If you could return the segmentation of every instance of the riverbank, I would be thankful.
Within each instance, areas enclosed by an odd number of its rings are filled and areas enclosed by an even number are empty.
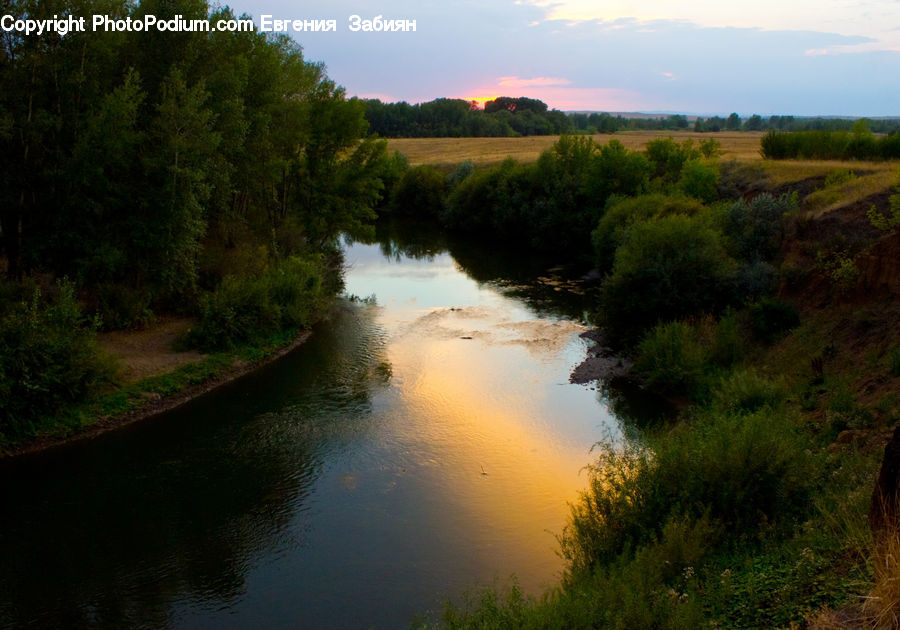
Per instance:
[[[62,412],[62,419],[54,430],[42,433],[0,450],[0,460],[35,453],[76,441],[93,438],[112,430],[162,414],[250,373],[283,357],[305,343],[312,334],[312,330],[286,331],[270,336],[262,344],[241,346],[231,351],[205,355],[193,350],[178,352],[172,348],[171,330],[183,328],[186,320],[167,321],[146,330],[110,333],[100,340],[100,345],[119,360],[121,384],[92,400]],[[160,346],[160,340],[169,341],[167,349]]]

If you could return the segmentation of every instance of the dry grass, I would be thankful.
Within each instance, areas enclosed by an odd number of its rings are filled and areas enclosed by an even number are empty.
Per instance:
[[[536,160],[542,152],[557,142],[560,136],[530,136],[517,138],[420,138],[388,139],[389,151],[398,151],[407,157],[411,165],[429,164],[440,167],[451,167],[470,159],[478,166],[497,164],[510,156],[520,162],[531,162]],[[605,144],[614,139],[618,140],[631,150],[642,150],[648,142],[656,138],[672,136],[678,142],[691,138],[697,146],[701,140],[716,139],[721,145],[722,155],[725,159],[734,158],[742,160],[760,160],[760,144],[761,132],[733,132],[701,133],[682,131],[673,132],[657,131],[632,131],[613,134],[598,134],[591,137],[600,144]]]
[[[862,610],[868,627],[880,630],[900,627],[900,532],[895,531],[875,548],[874,559],[874,586],[863,603]]]
[[[878,193],[889,191],[900,182],[900,170],[895,163],[867,163],[860,169],[860,163],[855,164],[856,170],[866,170],[874,168],[875,172],[855,178],[846,182],[815,193],[808,198],[811,203],[810,216],[820,216],[837,209],[849,206]]]

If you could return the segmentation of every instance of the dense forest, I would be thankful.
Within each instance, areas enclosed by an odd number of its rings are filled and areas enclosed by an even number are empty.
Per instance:
[[[383,141],[360,141],[366,129],[363,103],[350,99],[326,75],[322,64],[308,62],[293,39],[254,33],[205,32],[161,33],[156,31],[29,36],[13,31],[0,34],[0,256],[6,281],[0,284],[0,441],[34,434],[49,417],[104,385],[112,373],[93,343],[93,331],[147,325],[159,314],[183,314],[199,318],[186,344],[209,351],[254,341],[274,331],[309,326],[340,287],[341,260],[335,239],[340,233],[360,230],[373,219],[387,159]],[[104,12],[117,17],[145,14],[214,20],[233,17],[229,9],[210,7],[205,0],[148,0],[137,5],[123,0],[105,3]],[[24,0],[5,4],[4,12],[39,18],[65,12],[87,16],[98,9],[94,2],[37,2]]]
[[[661,131],[692,130],[696,132],[739,131],[850,131],[857,119],[783,116],[764,117],[755,114],[743,120],[736,112],[727,116],[696,117],[692,120],[682,114],[632,116],[602,112],[564,112],[550,108],[540,100],[523,97],[504,97],[485,102],[483,110],[473,102],[460,99],[442,98],[414,105],[405,102],[385,103],[377,99],[365,99],[365,116],[369,124],[369,133],[387,138],[408,137],[507,137],[572,133],[611,133],[642,130]],[[900,119],[865,119],[869,130],[874,133],[893,133],[900,130]]]

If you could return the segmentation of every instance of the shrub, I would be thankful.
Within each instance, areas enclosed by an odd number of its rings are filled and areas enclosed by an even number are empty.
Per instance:
[[[710,359],[717,364],[724,367],[728,367],[740,360],[744,352],[744,337],[739,318],[736,312],[731,309],[727,309],[718,321],[714,331],[710,351]]]
[[[775,298],[764,298],[750,307],[748,315],[751,330],[756,338],[766,343],[771,343],[777,338],[785,334],[800,324],[799,315],[795,307],[791,304]]]
[[[749,261],[772,258],[779,251],[784,235],[784,216],[795,209],[792,198],[786,194],[776,198],[767,194],[762,194],[748,202],[741,200],[731,205],[723,220],[723,231],[728,238],[732,255],[738,258]]]
[[[736,274],[735,285],[738,296],[745,300],[757,300],[775,291],[778,273],[774,266],[767,262],[760,260],[755,260],[750,262],[745,262],[740,265]]]
[[[674,141],[671,137],[655,139],[647,143],[646,148],[647,157],[654,166],[655,176],[671,182],[678,181],[681,175],[682,169],[689,161],[700,159],[701,151],[694,147],[691,139],[686,140],[679,144]]]
[[[670,321],[694,314],[718,310],[727,304],[734,275],[734,261],[727,255],[716,231],[684,216],[672,216],[635,224],[628,232],[624,243],[616,252],[612,271],[602,285],[603,311],[604,321],[616,338],[626,344],[634,343],[648,329],[660,321]]]
[[[889,196],[890,217],[886,216],[877,210],[873,203],[867,212],[867,216],[872,226],[881,231],[889,231],[900,228],[900,193]]]
[[[107,284],[97,286],[97,307],[105,330],[117,330],[129,328],[140,328],[150,324],[155,320],[151,306],[152,296],[149,290],[135,289],[118,284]]]
[[[408,170],[403,176],[395,187],[391,196],[391,207],[394,213],[419,217],[437,217],[441,214],[445,200],[447,187],[445,175],[431,165],[423,165]]]
[[[783,411],[763,410],[748,414],[715,414],[707,412],[661,436],[646,447],[630,445],[619,450],[607,449],[590,468],[589,488],[572,508],[572,516],[560,539],[563,553],[575,573],[589,572],[658,538],[665,525],[676,520],[694,522],[709,519],[712,531],[728,531],[731,538],[757,535],[763,526],[792,527],[794,520],[809,509],[808,497],[816,478],[816,463],[790,420]],[[721,544],[721,538],[709,534],[706,544],[711,551]]]
[[[613,197],[608,201],[604,214],[591,235],[593,245],[597,260],[597,264],[600,269],[607,269],[612,266],[616,250],[624,241],[627,230],[634,224],[651,218],[677,215],[694,216],[703,210],[703,204],[696,199],[679,195],[649,194],[631,198]]]
[[[635,356],[634,371],[642,377],[649,387],[662,393],[680,393],[693,394],[697,392],[700,386],[704,372],[707,357],[695,330],[690,326],[681,322],[673,322],[666,324],[660,324],[651,329],[640,343]]]
[[[244,276],[236,275],[226,276],[218,287],[202,299],[200,323],[189,334],[189,343],[205,351],[230,347],[238,343],[256,341],[273,332],[310,326],[329,302],[331,293],[327,288],[328,280],[321,257],[292,257],[266,268],[261,274]]]
[[[705,158],[710,159],[717,157],[721,154],[721,145],[716,139],[711,138],[709,139],[701,140],[699,144],[699,149],[701,153]]]
[[[635,151],[629,151],[619,140],[611,140],[608,144],[599,148],[599,152],[594,153],[584,184],[586,195],[603,206],[612,195],[635,196],[647,190],[653,166],[644,155]]]
[[[753,413],[764,408],[774,409],[784,401],[785,393],[783,386],[762,376],[752,369],[740,369],[734,371],[720,381],[713,398],[714,408],[739,413]]]
[[[718,172],[715,166],[696,160],[691,160],[683,166],[678,184],[678,188],[685,194],[707,203],[715,201],[717,197]]]
[[[0,442],[26,437],[51,424],[52,417],[68,405],[83,401],[113,376],[114,369],[110,359],[101,354],[95,340],[99,321],[87,321],[79,310],[71,283],[62,280],[58,285],[58,295],[46,299],[36,287],[29,300],[8,304],[4,312],[0,312]]]
[[[828,173],[825,178],[824,183],[825,188],[836,187],[853,180],[857,179],[857,175],[852,171],[848,169],[837,169]]]

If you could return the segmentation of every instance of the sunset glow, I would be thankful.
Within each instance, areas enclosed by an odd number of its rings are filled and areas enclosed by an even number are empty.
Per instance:
[[[467,96],[459,97],[465,100],[475,103],[478,109],[483,109],[485,105],[488,101],[494,100],[502,94],[496,94],[491,96]]]

